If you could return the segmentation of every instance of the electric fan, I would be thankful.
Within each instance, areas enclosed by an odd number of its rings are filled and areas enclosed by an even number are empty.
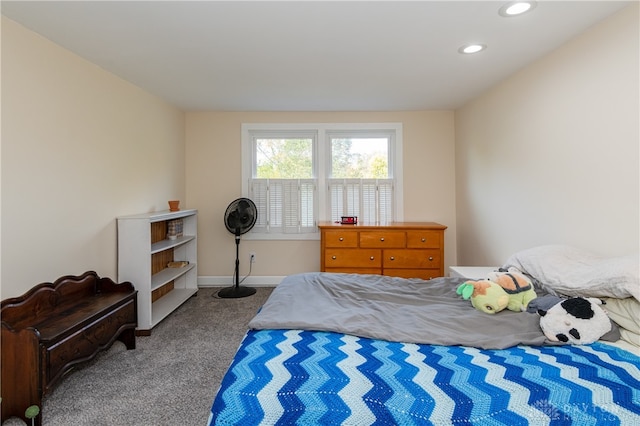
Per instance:
[[[252,229],[256,222],[257,218],[257,209],[253,201],[247,198],[239,198],[231,202],[227,208],[224,216],[224,220],[227,230],[235,235],[236,250],[235,271],[235,285],[223,289],[218,292],[218,296],[222,298],[239,298],[252,295],[257,292],[255,288],[247,287],[240,287],[239,272],[239,252],[240,236]]]

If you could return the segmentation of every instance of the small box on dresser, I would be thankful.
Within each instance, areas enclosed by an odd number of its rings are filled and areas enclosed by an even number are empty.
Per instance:
[[[342,224],[330,222],[321,222],[319,226],[321,233],[321,271],[386,275],[409,278],[420,278],[427,279],[444,276],[444,232],[446,226],[432,222],[395,222],[383,225],[375,224]]]

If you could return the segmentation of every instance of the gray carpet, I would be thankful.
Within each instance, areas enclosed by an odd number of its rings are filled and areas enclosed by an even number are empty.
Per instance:
[[[64,426],[89,425],[205,425],[213,399],[224,373],[228,367],[246,331],[248,322],[271,293],[272,288],[258,288],[256,295],[238,299],[220,299],[214,296],[219,289],[200,289],[197,296],[193,297],[153,329],[150,337],[137,336],[136,350],[127,351],[122,343],[117,342],[107,351],[100,354],[92,361],[72,371],[43,402],[43,424]],[[11,419],[3,425],[24,424]]]

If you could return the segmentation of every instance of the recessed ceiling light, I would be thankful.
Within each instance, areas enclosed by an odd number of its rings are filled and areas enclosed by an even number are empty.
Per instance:
[[[462,54],[470,54],[477,53],[486,49],[487,47],[486,45],[482,44],[468,44],[463,46],[458,49],[458,52]]]
[[[530,11],[536,7],[536,1],[512,1],[502,6],[499,10],[499,14],[504,17],[510,17],[517,16]]]

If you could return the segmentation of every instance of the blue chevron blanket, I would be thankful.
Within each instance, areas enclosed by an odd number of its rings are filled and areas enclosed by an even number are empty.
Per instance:
[[[244,338],[213,402],[208,425],[417,425],[450,425],[465,424],[488,425],[640,425],[640,358],[630,353],[602,343],[585,346],[516,346],[505,349],[482,349],[460,346],[445,346],[392,342],[323,331],[279,330],[250,330]]]

